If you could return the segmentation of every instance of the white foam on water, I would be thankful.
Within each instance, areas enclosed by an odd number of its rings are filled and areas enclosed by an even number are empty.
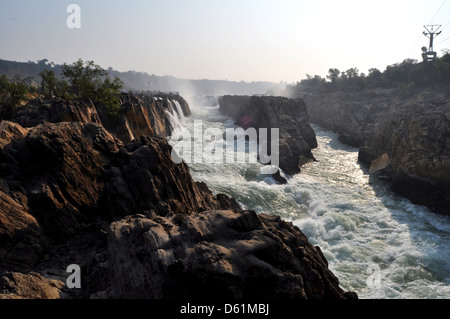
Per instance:
[[[336,134],[324,130],[314,125],[319,147],[313,152],[318,162],[310,163],[302,167],[302,173],[288,179],[288,185],[277,185],[272,178],[263,174],[265,169],[260,163],[250,164],[189,164],[191,173],[195,180],[204,181],[214,193],[225,193],[235,198],[244,208],[266,213],[278,215],[299,227],[312,244],[320,247],[329,263],[329,267],[339,279],[342,289],[356,291],[360,298],[450,298],[450,220],[432,212],[392,193],[385,183],[369,175],[368,168],[358,164],[358,150],[340,143]],[[191,107],[193,115],[180,124],[191,128],[195,119],[203,119],[204,129],[212,127],[224,130],[234,126],[234,122],[219,113],[217,107]],[[378,268],[379,285],[371,286],[368,281],[373,276],[369,271],[374,264]]]

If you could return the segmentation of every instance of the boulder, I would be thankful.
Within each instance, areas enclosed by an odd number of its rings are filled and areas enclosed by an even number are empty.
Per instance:
[[[344,292],[339,286],[338,280],[329,270],[325,259],[319,249],[309,244],[307,239],[299,229],[275,216],[259,215],[252,211],[206,211],[190,215],[175,215],[163,217],[155,215],[141,215],[129,216],[119,221],[112,223],[108,235],[109,258],[108,262],[112,285],[107,297],[116,298],[187,299],[215,300],[226,299],[267,299],[284,298],[295,299],[352,298],[354,294]]]

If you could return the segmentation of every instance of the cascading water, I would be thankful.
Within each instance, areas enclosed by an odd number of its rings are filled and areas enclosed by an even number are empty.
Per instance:
[[[175,100],[171,100],[172,106],[172,108],[174,104],[175,106],[175,110],[177,113],[179,118],[184,118],[184,113],[182,109],[181,104],[180,105],[179,101]]]
[[[169,104],[170,106],[170,110],[165,110],[166,113],[168,117],[173,130],[174,131],[180,129],[185,126],[184,125],[184,114],[182,108],[180,104],[177,100],[172,100],[168,99]]]
[[[356,291],[360,298],[450,298],[450,219],[430,212],[427,208],[415,205],[391,192],[386,184],[368,173],[368,169],[358,163],[358,150],[339,143],[337,134],[323,130],[319,126],[314,126],[319,146],[313,153],[317,161],[303,166],[300,174],[288,179],[287,185],[278,185],[267,175],[262,174],[264,167],[260,164],[241,164],[235,163],[223,164],[188,164],[194,180],[205,182],[214,193],[224,193],[234,197],[244,208],[280,216],[286,220],[291,221],[303,231],[311,243],[320,247],[329,263],[329,267],[339,279],[342,289]],[[198,107],[192,106],[192,117],[185,119],[185,127],[191,130],[194,120],[202,120],[204,131],[208,128],[218,128],[224,131],[228,127],[233,127],[233,121],[218,113],[218,107]],[[216,145],[226,145],[220,140],[215,140]]]

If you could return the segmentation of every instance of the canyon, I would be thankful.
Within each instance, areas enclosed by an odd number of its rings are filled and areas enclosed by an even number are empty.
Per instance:
[[[206,184],[193,180],[185,163],[175,164],[171,159],[171,147],[165,138],[172,130],[169,113],[176,113],[175,98],[182,107],[184,116],[189,115],[189,106],[178,96],[137,96],[122,94],[122,111],[117,119],[109,117],[102,106],[86,101],[66,101],[48,98],[37,98],[20,107],[17,112],[0,121],[0,298],[135,298],[164,299],[195,298],[302,298],[357,298],[356,293],[342,290],[337,277],[329,270],[327,261],[318,246],[313,246],[299,228],[277,216],[245,210],[232,198],[224,194],[213,194]],[[75,263],[81,267],[81,289],[68,289],[66,267]]]
[[[388,181],[393,191],[409,199],[416,204],[423,205],[440,214],[449,215],[450,193],[450,141],[449,137],[450,117],[450,107],[448,95],[445,90],[435,89],[422,90],[411,96],[399,96],[398,90],[380,88],[355,92],[347,92],[339,91],[321,94],[307,94],[303,96],[311,122],[338,133],[342,142],[359,149],[359,160],[366,165],[379,164],[379,169],[372,167],[374,175]]]

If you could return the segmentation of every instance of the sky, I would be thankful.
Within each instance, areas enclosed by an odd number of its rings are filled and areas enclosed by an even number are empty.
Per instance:
[[[264,81],[293,83],[305,78],[307,74],[325,76],[330,68],[337,68],[343,71],[354,67],[367,74],[369,68],[377,68],[382,71],[389,65],[401,62],[407,58],[421,60],[421,46],[428,46],[429,40],[422,34],[424,25],[440,23],[442,32],[435,40],[435,50],[440,55],[442,50],[450,48],[450,0],[251,0],[38,0],[0,0],[0,59],[19,61],[37,61],[45,58],[57,64],[73,62],[80,58],[94,62],[105,68],[111,67],[120,71],[136,71],[163,76],[169,75],[185,79],[207,79],[241,81]],[[66,11],[69,4],[77,4],[80,9],[80,28],[68,28],[67,19],[72,13]]]

